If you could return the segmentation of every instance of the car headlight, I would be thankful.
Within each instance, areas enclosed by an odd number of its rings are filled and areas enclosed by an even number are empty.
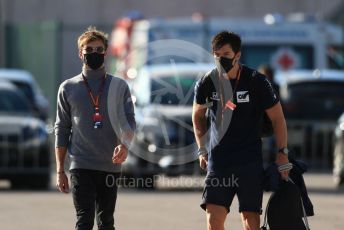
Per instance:
[[[26,141],[32,140],[36,138],[38,138],[40,140],[45,140],[47,137],[47,133],[45,129],[41,127],[35,127],[35,128],[27,126],[28,127],[24,127],[22,133],[23,140]]]

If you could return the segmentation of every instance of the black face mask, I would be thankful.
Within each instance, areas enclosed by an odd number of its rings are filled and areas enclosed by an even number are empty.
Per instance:
[[[92,69],[95,70],[99,68],[103,65],[104,61],[104,54],[100,54],[96,52],[94,52],[92,53],[84,54],[84,63]]]
[[[233,58],[221,57],[219,58],[219,62],[227,74],[233,67],[233,63],[234,57]]]

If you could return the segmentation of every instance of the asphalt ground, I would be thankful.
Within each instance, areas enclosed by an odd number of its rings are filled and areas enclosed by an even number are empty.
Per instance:
[[[152,191],[120,188],[119,191],[115,215],[116,229],[129,230],[149,230],[206,229],[205,215],[203,210],[199,207],[202,191],[203,177],[198,177],[192,178],[188,177],[180,178],[173,178],[159,177],[158,185],[158,189]],[[25,190],[21,191],[13,191],[9,189],[9,183],[0,180],[0,230],[17,230],[22,229],[35,230],[74,229],[75,217],[71,194],[62,194],[56,191],[53,184],[51,190],[38,192]],[[332,178],[329,173],[309,173],[304,176],[310,195],[315,208],[315,216],[309,218],[310,225],[312,230],[332,230],[344,229],[344,190],[335,188],[333,184]],[[232,212],[229,215],[225,225],[227,229],[242,229],[238,208],[237,200],[235,199],[231,208]],[[266,193],[264,196],[264,207],[270,194]]]

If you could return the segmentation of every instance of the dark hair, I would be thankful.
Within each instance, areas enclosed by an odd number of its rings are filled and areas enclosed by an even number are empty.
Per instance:
[[[240,36],[233,32],[229,31],[222,31],[217,34],[216,34],[212,40],[212,50],[213,52],[219,49],[223,46],[227,44],[231,46],[231,47],[235,53],[239,52],[241,49],[241,40]]]

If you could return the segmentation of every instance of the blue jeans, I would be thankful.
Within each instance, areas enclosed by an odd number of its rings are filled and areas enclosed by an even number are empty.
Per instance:
[[[75,230],[91,230],[93,229],[95,214],[96,214],[97,225],[99,230],[114,230],[114,214],[117,196],[117,180],[120,176],[120,173],[110,173],[101,171],[82,169],[73,169],[71,172],[71,186],[75,211],[76,209],[77,220]]]

